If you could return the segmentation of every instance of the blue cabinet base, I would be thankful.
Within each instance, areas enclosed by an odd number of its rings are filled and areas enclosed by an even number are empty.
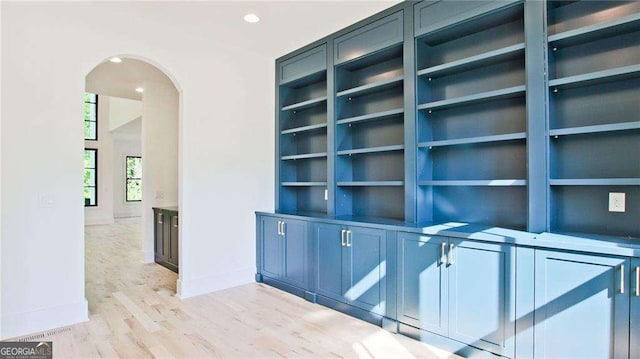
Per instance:
[[[356,318],[381,327],[383,322],[383,317],[379,315],[356,307],[321,295],[317,295],[317,303],[324,306],[346,314]]]
[[[267,276],[263,276],[263,283],[289,293],[304,299],[306,299],[306,293],[308,293],[306,290],[296,287],[278,280],[271,278]]]
[[[447,351],[465,358],[506,358],[490,352],[476,348],[472,346],[423,330],[414,327],[400,322],[398,324],[398,333]]]
[[[304,299],[312,303],[317,303],[317,294],[312,292],[306,291],[305,292]]]
[[[262,283],[263,281],[263,277],[260,273],[256,273],[255,276],[255,281],[259,283]]]
[[[384,317],[382,319],[382,328],[387,331],[396,334],[398,333],[398,327],[399,323],[395,320],[390,318]]]

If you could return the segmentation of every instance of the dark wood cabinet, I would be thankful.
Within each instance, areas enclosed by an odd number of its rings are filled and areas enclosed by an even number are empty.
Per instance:
[[[154,212],[154,226],[155,262],[177,273],[179,266],[179,217],[177,207],[169,207],[167,208],[153,208]]]

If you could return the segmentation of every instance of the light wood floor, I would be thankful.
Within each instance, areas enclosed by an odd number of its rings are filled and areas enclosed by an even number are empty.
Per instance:
[[[399,335],[391,334],[377,327],[264,285],[254,283],[210,294],[182,300],[174,296],[175,290],[176,274],[156,264],[141,264],[140,259],[140,224],[135,220],[125,220],[109,226],[91,226],[86,228],[86,295],[89,302],[90,321],[67,328],[62,328],[31,337],[32,340],[50,340],[54,342],[54,358],[148,358],[279,358],[284,357],[313,358],[450,358],[451,354]]]

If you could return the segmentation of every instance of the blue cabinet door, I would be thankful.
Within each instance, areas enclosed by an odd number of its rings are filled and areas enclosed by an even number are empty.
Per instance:
[[[307,233],[306,222],[295,220],[283,220],[282,230],[284,238],[283,244],[284,258],[284,264],[282,280],[300,288],[307,289],[307,241]]]
[[[448,325],[448,272],[446,268],[446,254],[447,238],[434,236],[435,237],[405,233],[399,233],[398,238],[399,270],[398,296],[398,320],[407,324],[442,335],[447,335]]]
[[[515,248],[511,246],[485,243],[474,241],[450,239],[447,255],[447,263],[449,275],[449,337],[464,343],[507,357],[514,357],[515,351]]]
[[[631,277],[632,289],[630,295],[631,295],[630,316],[630,331],[631,329],[630,338],[630,347],[631,351],[630,356],[631,359],[640,359],[640,259],[636,258],[631,261]]]
[[[591,255],[540,250],[536,250],[535,267],[535,338],[534,357],[539,358],[629,358],[629,285],[628,275],[630,262],[627,258]]]
[[[355,227],[348,227],[347,235],[348,272],[346,272],[346,279],[345,298],[348,303],[368,311],[383,315],[385,311],[384,302],[386,286],[382,282],[386,275],[386,234],[384,230]]]
[[[338,225],[326,224],[316,224],[314,230],[315,234],[316,276],[316,293],[338,301],[344,302],[343,279],[343,273],[346,261],[343,254],[342,227]]]
[[[261,220],[262,257],[262,274],[275,279],[281,279],[283,271],[283,237],[280,233],[279,228],[281,220],[279,218],[271,217],[262,217]]]

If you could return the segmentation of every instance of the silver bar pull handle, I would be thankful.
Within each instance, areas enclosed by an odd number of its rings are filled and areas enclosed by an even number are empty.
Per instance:
[[[278,221],[278,235],[282,235],[281,224],[282,226],[282,221]]]
[[[635,291],[635,295],[638,297],[640,297],[640,266],[637,266],[635,269],[635,285],[636,283]]]
[[[281,235],[284,236],[286,235],[286,222],[282,221],[282,226]]]
[[[446,244],[444,241],[441,245],[441,253],[440,264],[443,265],[446,263],[446,253],[445,255],[446,248]]]
[[[455,263],[453,253],[454,248],[454,244],[450,243],[452,244],[449,244],[448,261],[448,263],[450,266],[454,264]]]
[[[347,239],[346,244],[347,242],[347,247],[351,247],[352,243],[352,232],[351,230],[347,230]]]
[[[173,226],[177,228],[178,226],[178,218],[177,216],[173,218],[175,218],[175,220]]]
[[[158,224],[163,224],[163,213],[158,213]]]
[[[344,247],[346,246],[346,233],[347,231],[343,229],[341,232],[341,246]]]
[[[622,265],[621,266],[620,285],[620,293],[623,294],[625,293],[625,268],[624,264]]]

